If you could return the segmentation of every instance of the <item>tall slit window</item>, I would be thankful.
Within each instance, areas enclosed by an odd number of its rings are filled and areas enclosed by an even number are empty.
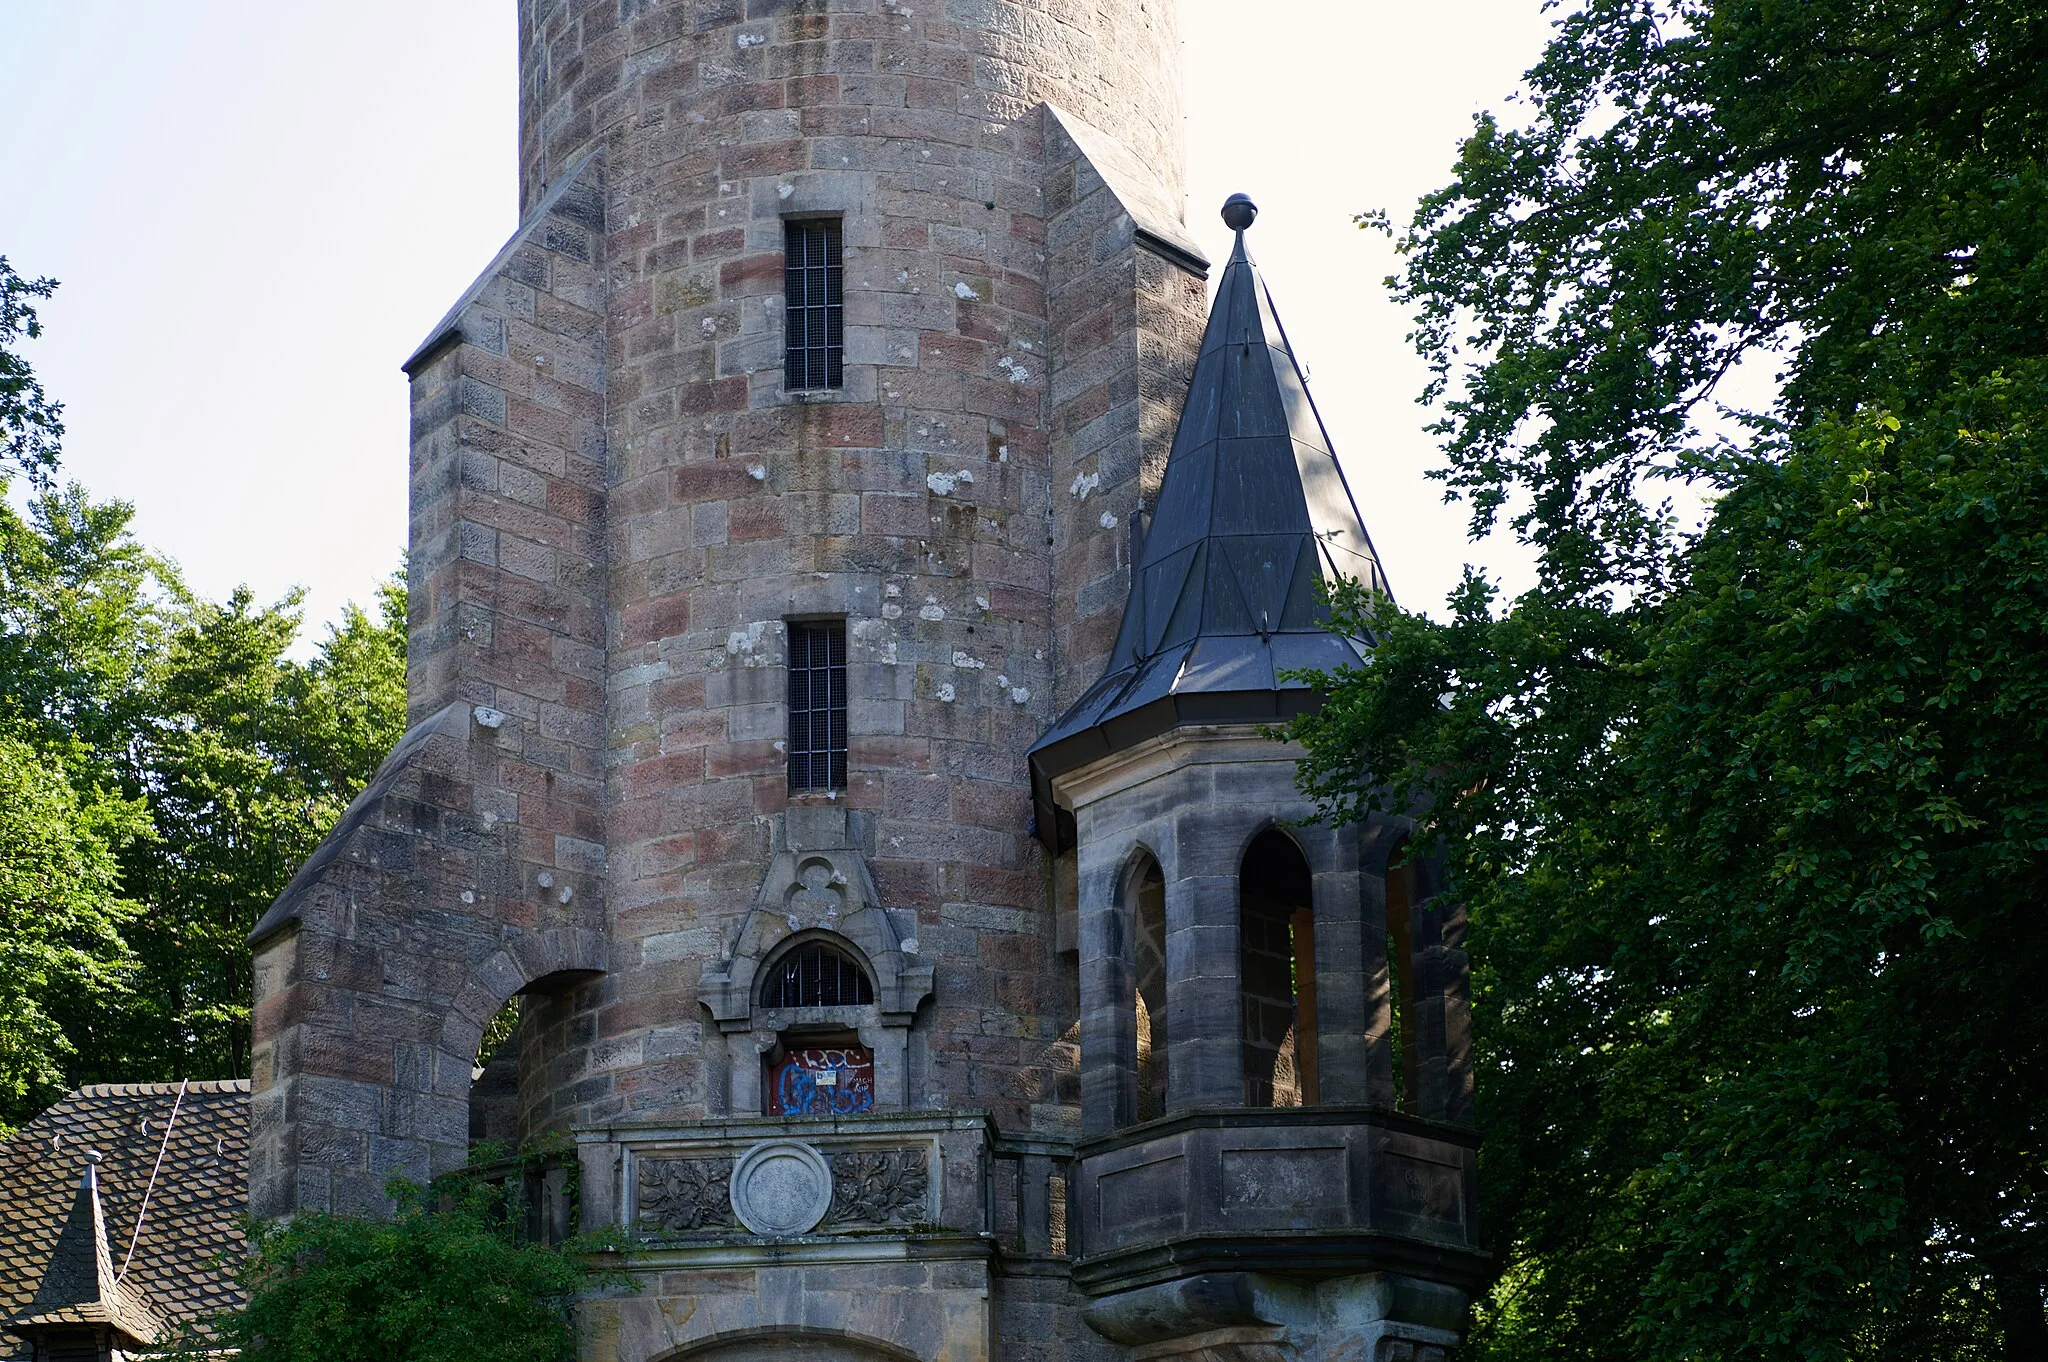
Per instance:
[[[789,628],[788,682],[789,735],[787,739],[789,788],[792,793],[835,790],[846,788],[848,743],[845,628],[842,621],[791,624]]]
[[[1242,990],[1245,1105],[1249,1107],[1299,1107],[1319,1104],[1317,1049],[1312,873],[1298,846],[1284,834],[1269,830],[1253,840],[1240,868],[1240,981]]]
[[[843,283],[841,222],[836,219],[804,219],[785,222],[785,387],[790,390],[836,389],[843,386]]]

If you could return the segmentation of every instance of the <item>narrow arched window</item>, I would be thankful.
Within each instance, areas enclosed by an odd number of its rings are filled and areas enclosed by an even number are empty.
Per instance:
[[[1166,949],[1163,875],[1157,863],[1148,856],[1133,878],[1135,1000],[1137,1051],[1137,1120],[1148,1121],[1164,1115],[1169,1076],[1169,1047],[1165,958]]]
[[[1298,1107],[1318,1104],[1317,1045],[1312,874],[1297,844],[1279,831],[1266,831],[1251,843],[1240,868],[1240,981],[1242,990],[1245,1105],[1251,1107]]]
[[[1398,1062],[1393,1069],[1396,1109],[1411,1112],[1417,1086],[1415,1040],[1409,1021],[1414,1002],[1411,948],[1411,883],[1414,868],[1406,863],[1410,843],[1404,838],[1391,854],[1385,876],[1386,953],[1390,1000],[1388,1015],[1391,1049]]]
[[[768,1008],[797,1008],[871,1005],[874,1001],[872,986],[864,971],[849,957],[824,943],[812,943],[791,952],[773,966],[763,990],[762,1005]]]

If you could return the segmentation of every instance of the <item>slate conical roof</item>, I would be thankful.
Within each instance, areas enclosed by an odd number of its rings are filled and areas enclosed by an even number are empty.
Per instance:
[[[98,1155],[88,1157],[70,1212],[52,1248],[41,1284],[26,1310],[8,1323],[19,1333],[31,1333],[42,1328],[85,1325],[109,1325],[142,1344],[154,1343],[163,1331],[162,1323],[124,1284],[113,1267],[97,1182]]]
[[[1342,576],[1386,589],[1380,565],[1263,281],[1245,249],[1244,233],[1257,210],[1239,194],[1223,210],[1237,237],[1214,303],[1153,512],[1136,549],[1131,592],[1106,672],[1029,751],[1040,833],[1057,847],[1065,843],[1049,789],[1054,776],[1182,723],[1283,721],[1314,703],[1307,685],[1279,676],[1288,669],[1331,670],[1360,660],[1357,644],[1328,632],[1323,589]]]

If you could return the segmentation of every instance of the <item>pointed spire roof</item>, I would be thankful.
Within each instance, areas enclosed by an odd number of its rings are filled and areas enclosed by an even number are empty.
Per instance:
[[[19,1333],[42,1328],[87,1325],[110,1325],[142,1344],[154,1343],[163,1331],[163,1324],[124,1284],[113,1267],[97,1180],[99,1154],[90,1152],[68,1217],[52,1248],[40,1287],[26,1309],[9,1323]]]
[[[1046,733],[1029,753],[1041,837],[1062,845],[1049,783],[1059,774],[1184,722],[1281,722],[1315,703],[1308,686],[1279,674],[1290,669],[1331,670],[1360,660],[1357,644],[1328,632],[1323,590],[1344,576],[1387,589],[1378,560],[1268,292],[1244,245],[1257,209],[1240,193],[1227,202],[1222,216],[1237,236],[1216,296],[1153,512],[1135,545],[1131,593],[1105,674]]]

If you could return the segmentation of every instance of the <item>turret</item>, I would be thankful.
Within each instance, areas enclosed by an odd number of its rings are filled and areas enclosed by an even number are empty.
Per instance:
[[[1244,244],[1257,210],[1240,194],[1223,211],[1235,234],[1153,512],[1144,524],[1119,637],[1103,674],[1031,749],[1040,830],[1077,854],[1083,1136],[1078,1174],[1081,1255],[1074,1271],[1097,1329],[1123,1344],[1184,1347],[1210,1329],[1282,1330],[1315,1357],[1387,1357],[1455,1346],[1468,1295],[1484,1276],[1476,1229],[1462,917],[1434,894],[1426,862],[1403,858],[1404,819],[1328,827],[1293,784],[1300,752],[1272,735],[1272,726],[1320,702],[1301,673],[1361,664],[1361,643],[1330,632],[1327,590],[1342,578],[1385,592],[1381,568],[1276,311]],[[1396,1010],[1411,1059],[1397,1090],[1392,1039]]]

